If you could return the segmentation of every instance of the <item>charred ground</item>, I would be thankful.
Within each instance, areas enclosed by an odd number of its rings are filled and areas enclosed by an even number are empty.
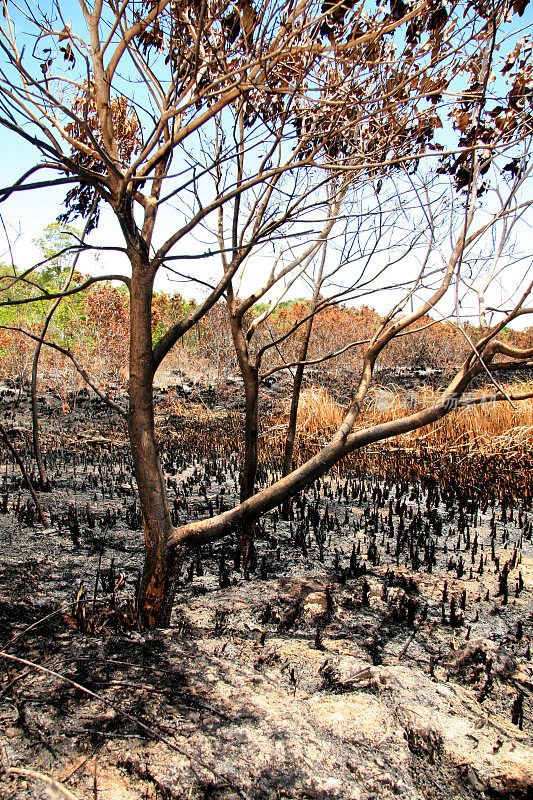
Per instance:
[[[50,526],[40,525],[17,467],[4,450],[0,491],[2,562],[0,569],[0,633],[3,649],[0,718],[3,769],[33,770],[63,783],[53,790],[35,776],[4,772],[1,797],[37,797],[66,788],[80,798],[202,797],[421,798],[531,795],[533,784],[532,664],[533,524],[529,462],[517,466],[505,458],[466,463],[457,455],[382,449],[349,464],[257,523],[257,562],[247,575],[235,567],[234,543],[230,538],[188,553],[182,564],[172,628],[148,634],[138,629],[134,599],[142,558],[142,531],[131,466],[121,421],[86,394],[78,395],[66,416],[55,396],[46,393],[41,403],[51,492],[39,496]],[[235,394],[202,393],[196,413],[184,415],[161,391],[157,407],[164,469],[175,523],[214,513],[233,502],[238,486],[239,409]],[[5,425],[19,454],[29,462],[27,397],[4,394]],[[265,448],[260,483],[274,479],[278,454]]]

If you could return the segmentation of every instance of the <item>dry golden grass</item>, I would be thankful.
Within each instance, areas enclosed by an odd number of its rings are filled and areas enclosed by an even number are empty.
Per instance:
[[[343,407],[335,401],[326,388],[318,386],[301,389],[298,417],[298,434],[302,437],[308,438],[325,437],[334,432],[341,423],[345,412]],[[284,412],[287,419],[290,411],[290,398],[286,398]]]
[[[473,405],[453,411],[438,423],[397,438],[394,444],[409,448],[419,446],[422,441],[426,447],[460,450],[466,454],[473,454],[517,456],[531,449],[533,442],[533,399],[516,402],[514,409],[508,401],[492,402],[480,405]],[[439,394],[431,388],[423,387],[416,392],[402,393],[395,387],[375,386],[369,396],[355,429],[363,429],[385,421],[399,418],[432,404]],[[298,420],[298,433],[300,440],[312,440],[317,443],[324,442],[340,424],[344,416],[345,410],[324,387],[310,387],[302,391]],[[285,435],[286,422],[269,429],[274,438]],[[519,393],[532,389],[527,385],[521,384],[510,387],[509,393]],[[288,418],[289,401],[285,401],[284,422]]]
[[[533,442],[533,399],[516,402],[514,408],[506,401],[502,401],[467,407],[454,412],[442,420],[435,429],[426,434],[433,444],[450,448],[461,448],[469,452],[477,452],[489,455],[504,454],[510,456],[516,456],[531,449]]]
[[[470,405],[452,412],[436,424],[411,433],[400,439],[412,445],[423,441],[427,447],[436,447],[448,450],[460,449],[467,454],[495,455],[499,454],[516,455],[529,449],[533,441],[533,399],[515,402],[515,408],[506,400],[475,405]],[[438,398],[435,391],[424,388],[410,398],[413,410],[418,410],[431,404]],[[388,412],[389,419],[402,415],[407,411],[405,399],[397,397],[394,405]],[[512,387],[510,393],[519,393],[528,389],[521,385]],[[367,411],[362,421],[365,427],[374,419],[367,417]]]

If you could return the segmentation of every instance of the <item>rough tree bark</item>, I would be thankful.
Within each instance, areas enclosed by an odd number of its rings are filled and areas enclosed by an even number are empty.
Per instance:
[[[132,274],[130,296],[130,352],[128,428],[135,473],[143,517],[145,541],[145,561],[137,600],[141,622],[148,627],[169,625],[175,591],[173,585],[176,557],[176,549],[171,546],[173,530],[163,474],[157,446],[154,421],[151,308],[153,288],[153,278],[145,261],[138,254],[132,257]]]

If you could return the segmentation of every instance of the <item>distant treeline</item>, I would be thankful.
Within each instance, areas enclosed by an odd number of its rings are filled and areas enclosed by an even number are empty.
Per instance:
[[[113,391],[126,387],[129,339],[129,314],[127,289],[102,282],[87,290],[64,299],[55,314],[45,339],[57,344],[74,357],[102,388]],[[315,318],[308,356],[307,374],[310,381],[332,380],[342,382],[349,379],[360,367],[361,344],[371,338],[382,323],[381,315],[367,306],[357,308],[329,303],[323,298]],[[470,341],[477,338],[479,330],[472,326],[461,329],[451,322],[440,322],[427,317],[418,321],[409,333],[392,341],[380,358],[378,368],[400,372],[442,370],[446,372],[458,364],[470,350]],[[239,373],[225,305],[221,300],[174,349],[163,367],[180,371],[189,379],[213,383]],[[40,301],[33,304],[0,307],[0,378],[21,385],[29,380],[35,343],[27,334],[40,335],[44,319],[52,301]],[[263,362],[263,372],[272,372],[272,377],[289,374],[289,365],[296,361],[303,328],[300,324],[309,314],[309,305],[303,298],[282,303],[274,309],[253,346],[259,348],[280,338],[279,344],[271,348]],[[65,394],[82,384],[71,358],[45,345],[42,352],[40,367],[41,381]],[[196,304],[180,296],[158,292],[153,303],[152,325],[154,344],[170,325],[179,319]],[[504,330],[502,334],[514,343],[524,347],[533,345],[533,327],[523,331]],[[61,270],[46,277],[50,292],[61,282]],[[12,300],[22,296],[21,284],[17,284]],[[3,266],[0,277],[5,281],[9,276],[9,269]],[[263,304],[249,313],[264,313],[268,308]],[[76,275],[74,284],[83,280],[82,275]]]

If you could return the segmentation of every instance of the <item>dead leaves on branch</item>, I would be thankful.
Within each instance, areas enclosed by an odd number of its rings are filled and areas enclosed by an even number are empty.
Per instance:
[[[119,170],[130,165],[133,157],[141,151],[141,131],[138,118],[132,101],[124,96],[115,97],[111,102],[109,111],[112,122],[113,136],[118,156],[108,153],[102,132],[103,124],[96,106],[94,89],[84,82],[73,101],[72,108],[76,119],[65,126],[65,130],[72,141],[72,160],[80,170],[81,181],[66,193],[64,204],[66,210],[58,216],[58,222],[67,223],[77,218],[85,219],[92,213],[92,219],[89,224],[88,232],[97,227],[99,219],[99,202],[94,208],[94,182],[112,168]]]
[[[521,17],[523,15],[526,8],[529,4],[529,0],[513,0],[513,6],[512,4],[513,11]]]
[[[234,44],[241,35],[246,45],[251,45],[253,35],[258,23],[258,15],[252,4],[249,0],[237,0],[237,2],[229,14],[221,19],[222,26],[227,43]]]
[[[132,157],[140,151],[141,143],[139,122],[132,101],[124,96],[118,96],[111,101],[110,112],[113,123],[114,137],[116,141],[121,165],[129,165]],[[72,138],[93,149],[95,142],[103,149],[104,145],[101,131],[102,123],[96,105],[94,89],[87,86],[85,81],[74,101],[72,108],[76,115],[76,121],[66,126],[66,131]],[[96,149],[93,159],[87,159],[93,163],[98,160]]]
[[[236,87],[235,109],[243,109],[245,129],[261,123],[271,131],[282,130],[290,123],[301,154],[337,167],[353,159],[370,161],[370,170],[388,169],[395,160],[415,159],[429,150],[442,150],[435,133],[446,124],[438,108],[452,80],[470,80],[449,113],[449,123],[458,133],[460,148],[494,148],[516,141],[531,131],[530,104],[533,91],[530,41],[520,40],[499,71],[507,82],[507,97],[490,102],[481,73],[492,22],[523,13],[528,0],[509,0],[498,9],[484,0],[463,3],[432,0],[418,7],[414,0],[388,0],[388,6],[356,6],[353,0],[315,0],[296,15],[293,5],[245,0],[173,0],[153,19],[148,16],[158,4],[153,0],[130,5],[129,21],[139,26],[132,43],[148,70],[169,67],[168,115],[183,125]],[[76,120],[65,128],[73,141],[74,160],[82,167],[104,175],[114,164],[120,172],[141,150],[142,135],[133,97],[114,96],[108,110],[97,109],[95,85],[84,83],[73,103]],[[74,37],[69,24],[56,35],[65,59],[71,64]],[[455,37],[469,16],[469,52],[455,51]],[[459,168],[444,160],[441,171],[457,176]],[[171,106],[178,96],[190,97],[183,110]],[[107,134],[105,115],[112,117],[112,147]],[[46,78],[53,60],[50,55],[40,66]],[[79,190],[68,201],[79,201]]]

